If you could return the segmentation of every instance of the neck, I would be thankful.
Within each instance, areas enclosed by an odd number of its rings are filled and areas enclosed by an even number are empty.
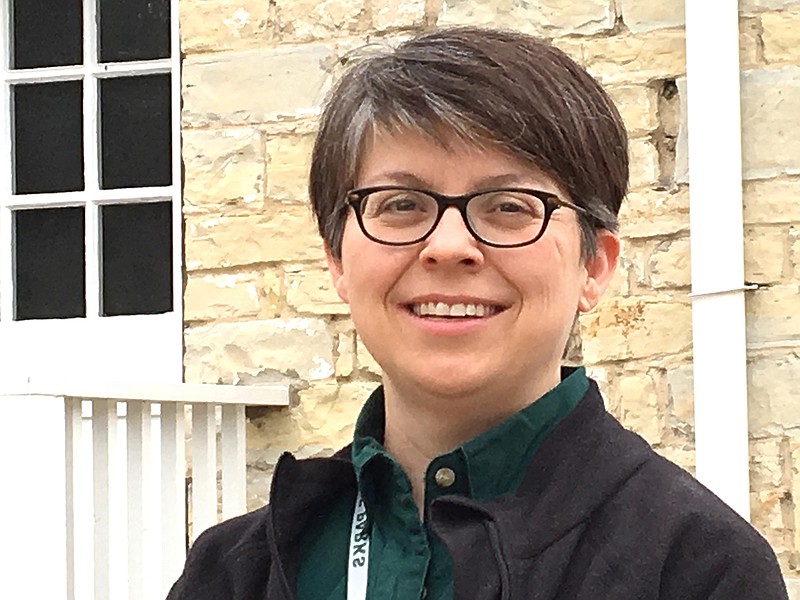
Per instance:
[[[411,483],[413,496],[422,517],[424,513],[424,479],[428,465],[436,457],[453,450],[473,438],[490,429],[533,402],[557,385],[560,380],[560,375],[538,378],[537,384],[514,390],[506,389],[480,393],[450,395],[430,393],[416,387],[412,389],[394,384],[389,377],[384,376],[385,417],[386,415],[384,446],[404,470]],[[499,398],[505,399],[502,403],[497,402]]]

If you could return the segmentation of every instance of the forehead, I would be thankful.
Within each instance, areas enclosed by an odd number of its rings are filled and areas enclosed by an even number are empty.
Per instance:
[[[408,129],[396,130],[377,129],[370,135],[365,136],[365,142],[362,146],[356,177],[356,187],[381,184],[419,185],[443,192],[459,187],[464,193],[477,188],[508,185],[534,187],[566,196],[562,187],[557,181],[532,162],[512,153],[498,144],[480,139],[468,139],[446,130],[440,130],[432,134]]]

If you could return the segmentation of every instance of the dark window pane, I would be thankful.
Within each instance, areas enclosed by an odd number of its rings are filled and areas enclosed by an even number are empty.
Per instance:
[[[14,250],[15,320],[85,317],[85,212],[83,207],[73,207],[14,211]]]
[[[67,81],[40,84],[15,85],[12,89],[14,140],[14,192],[18,194],[84,190],[83,145],[82,81]]]
[[[100,62],[110,62],[157,59],[170,57],[170,0],[99,0],[100,29]]]
[[[101,188],[106,189],[170,185],[172,180],[171,173],[171,119],[170,74],[106,79],[100,80],[101,118]]]
[[[12,68],[18,69],[55,66],[78,65],[83,63],[82,5],[81,0],[12,0],[11,6],[12,44]]]
[[[101,207],[102,255],[102,314],[106,316],[161,313],[172,311],[172,206],[170,202],[126,205],[110,205]]]

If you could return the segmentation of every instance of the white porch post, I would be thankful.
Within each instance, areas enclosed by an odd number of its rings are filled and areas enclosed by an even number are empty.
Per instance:
[[[690,0],[686,2],[687,92],[690,187],[691,267],[693,297],[694,383],[697,477],[742,516],[749,519],[749,465],[746,371],[741,159],[740,84],[737,0],[710,2]]]

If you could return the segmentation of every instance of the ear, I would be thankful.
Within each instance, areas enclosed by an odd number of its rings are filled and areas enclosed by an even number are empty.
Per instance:
[[[578,308],[580,312],[587,312],[596,306],[609,285],[615,272],[620,252],[620,242],[616,234],[606,230],[598,230],[596,237],[597,251],[596,255],[586,260],[586,277],[579,301]]]
[[[347,282],[342,264],[341,258],[335,258],[332,253],[326,241],[324,247],[327,264],[334,288],[342,301],[349,304],[349,299],[347,287]]]

